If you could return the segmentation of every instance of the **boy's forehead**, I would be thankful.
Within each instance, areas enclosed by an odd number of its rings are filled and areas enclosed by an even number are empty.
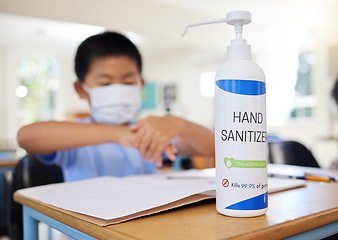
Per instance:
[[[111,56],[101,57],[97,57],[92,60],[90,65],[91,67],[94,65],[110,65],[115,66],[113,65],[118,65],[119,67],[124,66],[131,68],[137,68],[137,64],[136,60],[133,59],[128,56],[122,55],[116,55],[118,56],[113,55]]]

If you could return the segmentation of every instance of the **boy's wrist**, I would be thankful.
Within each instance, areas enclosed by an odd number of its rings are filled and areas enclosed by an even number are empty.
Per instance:
[[[171,118],[171,120],[176,122],[176,127],[178,130],[178,136],[180,136],[184,135],[184,132],[188,126],[187,123],[188,122],[184,119],[176,116],[169,115],[166,117]]]
[[[130,126],[114,126],[114,128],[112,130],[112,141],[116,143],[125,146],[131,146],[132,144],[132,133],[129,127]]]

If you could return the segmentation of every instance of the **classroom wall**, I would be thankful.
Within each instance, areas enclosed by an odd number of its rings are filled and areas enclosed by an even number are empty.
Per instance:
[[[72,51],[72,53],[64,56],[61,61],[62,61],[63,66],[62,70],[63,76],[61,80],[62,82],[62,90],[61,90],[63,93],[62,102],[61,106],[63,106],[63,116],[61,117],[65,118],[65,114],[73,112],[88,112],[89,110],[89,106],[86,100],[80,99],[77,95],[74,89],[73,84],[76,80],[76,76],[74,72],[74,59],[75,51]]]
[[[3,138],[7,138],[6,128],[7,124],[7,122],[4,116],[6,111],[5,106],[6,108],[5,93],[6,85],[4,69],[5,65],[4,52],[4,50],[2,46],[0,49],[0,93],[0,116],[0,136]]]
[[[13,83],[13,78],[15,78],[15,74],[13,70],[15,67],[15,56],[14,51],[12,54],[12,48],[8,47],[1,46],[0,54],[1,68],[0,72],[1,80],[0,95],[1,93],[0,100],[0,104],[1,114],[0,121],[1,125],[0,130],[1,135],[0,135],[2,139],[15,139],[15,129],[18,129],[15,125],[16,109],[17,104],[16,99],[11,93],[16,93],[8,90],[15,84],[15,80]]]

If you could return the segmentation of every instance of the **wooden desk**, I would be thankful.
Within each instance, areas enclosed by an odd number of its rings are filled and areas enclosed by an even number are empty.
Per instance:
[[[16,165],[18,163],[18,159],[0,159],[0,173],[4,173],[4,172],[13,170],[13,169]]]
[[[2,168],[13,167],[11,168],[16,167],[14,166],[18,163],[18,159],[0,159],[0,167]]]
[[[13,169],[18,162],[20,157],[16,154],[15,150],[2,151],[1,149],[0,154],[0,170],[3,169]]]
[[[71,216],[61,209],[48,206],[15,193],[14,200],[24,205],[25,230],[26,239],[32,240],[37,238],[37,220],[46,222],[55,228],[71,236],[81,239],[94,239],[89,236],[99,239],[180,239],[269,239],[279,239],[302,233],[299,237],[306,239],[316,239],[320,236],[330,235],[338,232],[338,183],[308,182],[307,187],[300,188],[277,193],[269,194],[269,209],[266,215],[253,218],[236,218],[228,217],[218,214],[215,208],[215,199],[207,200],[164,212],[118,224],[102,227]],[[75,229],[75,233],[71,233],[68,229]]]

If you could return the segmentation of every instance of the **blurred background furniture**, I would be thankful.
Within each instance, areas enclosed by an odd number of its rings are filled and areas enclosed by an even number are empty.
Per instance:
[[[198,156],[196,155],[191,157],[192,165],[193,163],[194,168],[198,169],[213,168],[215,167],[215,159],[214,157],[210,157]]]
[[[22,207],[21,205],[13,201],[13,193],[19,189],[55,183],[63,182],[63,175],[62,171],[60,167],[55,165],[46,165],[41,163],[37,158],[37,157],[31,154],[29,154],[22,158],[15,167],[13,171],[6,176],[7,188],[7,204],[8,214],[7,218],[8,234],[11,240],[19,240],[23,239]]]
[[[268,143],[268,162],[270,163],[291,165],[313,167],[320,167],[317,161],[310,150],[300,143],[295,141],[286,141],[279,139],[271,139]],[[192,156],[191,159],[194,168],[198,169],[211,168],[215,167],[215,157]]]
[[[282,164],[302,166],[313,167],[320,167],[310,150],[300,143],[295,141],[274,141],[268,143],[269,151],[269,157],[268,162],[278,164]]]
[[[18,154],[17,156],[16,150],[14,144],[12,144],[12,141],[1,139],[0,142],[0,237],[2,236],[6,236],[8,235],[7,226],[7,217],[8,213],[7,204],[7,199],[6,194],[8,190],[7,188],[6,179],[6,173],[11,172],[17,163],[19,159]]]

